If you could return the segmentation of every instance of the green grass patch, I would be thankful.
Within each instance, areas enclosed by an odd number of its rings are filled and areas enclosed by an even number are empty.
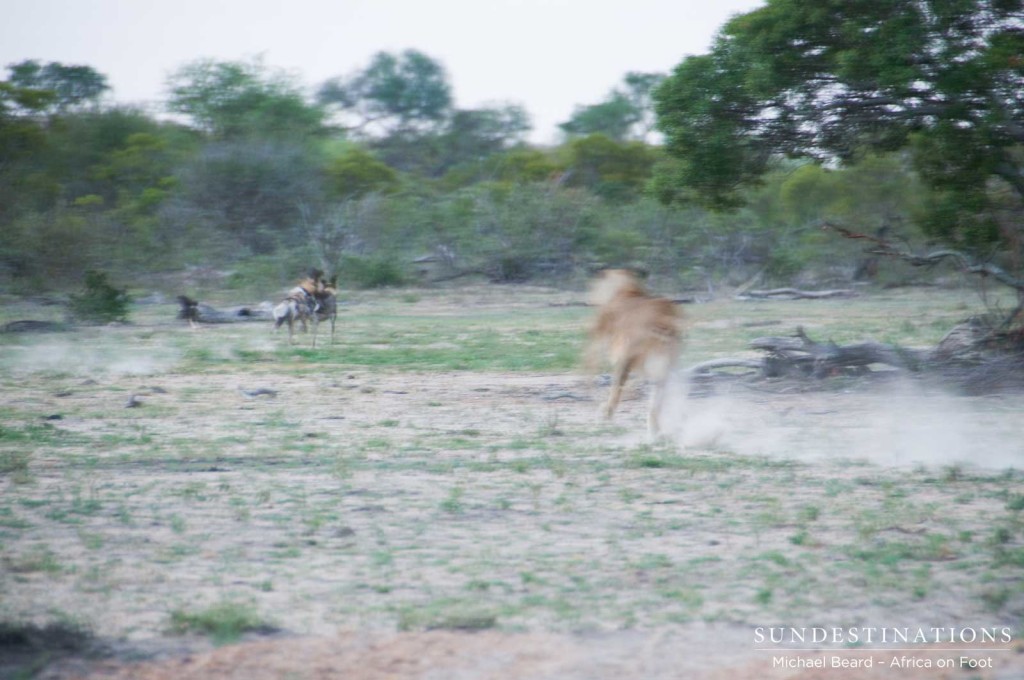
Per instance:
[[[9,475],[16,481],[25,479],[29,471],[29,462],[31,455],[30,451],[22,450],[14,451],[0,451],[0,475]]]
[[[0,424],[0,445],[10,444],[15,445],[28,445],[35,446],[62,443],[66,438],[66,434],[49,423],[36,424],[30,423],[19,427],[11,427]]]
[[[673,449],[661,449],[645,446],[630,454],[626,459],[626,467],[675,470],[693,473],[708,473],[725,472],[738,469],[786,469],[795,467],[797,464],[791,461],[723,454],[705,455],[679,454]]]
[[[389,367],[401,370],[463,371],[547,371],[570,370],[578,364],[579,344],[569,335],[558,333],[547,339],[546,347],[540,347],[535,343],[522,341],[522,334],[500,334],[496,332],[482,332],[449,346],[438,340],[435,344],[419,344],[405,340],[397,342],[362,344],[348,344],[340,348],[300,348],[280,350],[279,357],[295,356],[317,364],[341,363],[347,365],[374,367]]]
[[[262,618],[253,604],[234,600],[226,600],[200,610],[175,609],[170,615],[170,630],[177,634],[193,633],[209,636],[215,644],[222,645],[237,641],[243,634],[252,632],[265,634],[275,632],[276,628],[268,623]]]
[[[23,554],[5,557],[2,562],[10,572],[23,574],[34,573],[44,573],[56,576],[64,571],[64,567],[56,555],[48,547],[36,547]]]
[[[402,631],[433,630],[479,631],[494,628],[499,624],[497,614],[475,603],[453,598],[444,598],[415,607],[403,607],[399,613],[398,629]]]

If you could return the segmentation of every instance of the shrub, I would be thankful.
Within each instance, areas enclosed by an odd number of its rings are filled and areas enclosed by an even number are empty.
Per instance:
[[[85,273],[85,291],[78,295],[71,295],[70,309],[73,316],[78,320],[104,323],[116,321],[126,321],[128,314],[128,306],[132,300],[125,291],[117,289],[110,284],[105,272],[93,270]]]
[[[406,277],[400,265],[394,258],[383,256],[362,257],[358,256],[350,256],[343,259],[339,273],[343,281],[360,288],[378,288],[405,285]]]

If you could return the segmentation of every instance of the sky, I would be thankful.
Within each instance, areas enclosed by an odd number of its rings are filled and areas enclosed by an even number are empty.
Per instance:
[[[707,52],[719,27],[733,15],[761,7],[765,0],[33,0],[8,4],[0,28],[0,80],[7,77],[6,66],[28,59],[90,66],[107,77],[113,102],[147,106],[154,114],[162,112],[167,77],[183,65],[201,58],[230,61],[260,58],[267,67],[286,70],[311,92],[329,78],[350,75],[366,67],[375,53],[417,49],[444,65],[459,109],[509,103],[524,105],[534,125],[531,141],[552,144],[559,140],[557,124],[568,120],[576,106],[599,103],[628,71],[668,72],[686,56]]]

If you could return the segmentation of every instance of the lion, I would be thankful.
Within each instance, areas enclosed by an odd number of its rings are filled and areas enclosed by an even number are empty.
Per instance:
[[[610,394],[602,409],[605,419],[611,418],[620,400],[623,385],[633,370],[639,370],[652,387],[647,421],[649,437],[653,439],[661,433],[659,418],[668,380],[677,362],[683,334],[683,314],[671,300],[650,295],[632,272],[622,269],[610,269],[601,271],[591,284],[588,301],[598,307],[596,318],[589,332],[589,341],[584,358],[588,368],[594,368],[602,356],[610,362],[613,368]]]

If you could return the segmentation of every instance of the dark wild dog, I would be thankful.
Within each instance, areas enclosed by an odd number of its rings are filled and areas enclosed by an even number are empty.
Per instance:
[[[666,384],[677,361],[682,337],[682,313],[672,301],[650,295],[632,272],[621,269],[603,270],[593,281],[590,288],[589,302],[598,307],[597,316],[590,330],[590,340],[585,356],[587,367],[594,368],[603,355],[612,365],[613,370],[610,394],[603,407],[604,418],[611,418],[619,402],[623,386],[631,371],[639,369],[652,387],[648,416],[648,435],[652,439],[660,433],[659,417],[665,394]]]
[[[319,323],[326,320],[330,320],[331,326],[331,342],[333,346],[337,313],[337,275],[334,275],[327,284],[322,284],[318,291],[314,294],[316,304],[313,315],[313,347],[316,348],[316,340]]]
[[[183,319],[188,321],[190,328],[194,329],[198,328],[199,316],[199,302],[184,295],[177,296],[180,307],[178,318]]]

